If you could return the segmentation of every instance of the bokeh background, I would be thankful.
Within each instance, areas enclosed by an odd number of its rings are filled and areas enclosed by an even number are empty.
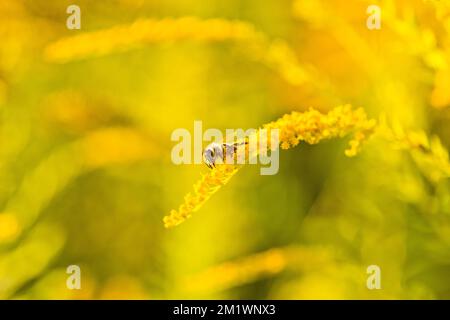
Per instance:
[[[448,149],[450,142],[450,2],[443,0],[388,1],[236,0],[221,1],[179,0],[121,0],[91,1],[4,0],[0,2],[0,294],[1,299],[329,299],[450,299],[450,199]],[[202,165],[173,165],[170,159],[170,135],[175,128],[193,128],[193,120],[202,120],[205,128],[256,128],[291,111],[302,111],[312,107],[325,112],[344,102],[363,108],[374,119],[386,119],[402,138],[411,130],[421,143],[404,143],[375,134],[357,157],[348,158],[343,154],[348,139],[331,140],[312,146],[304,144],[280,153],[280,171],[274,176],[260,176],[258,166],[246,166],[232,180],[187,221],[173,229],[164,229],[162,218],[181,201],[207,167]],[[110,31],[119,25],[129,26],[140,19],[172,19],[157,32],[162,33],[181,17],[194,17],[201,22],[192,33],[173,39],[174,29],[165,37],[133,43],[134,34],[120,34],[127,44],[116,48]],[[70,58],[59,60],[47,52],[61,39],[105,29],[108,37],[87,39],[83,46],[105,47],[101,54],[70,56],[71,49],[78,53],[77,43],[68,42],[63,48]],[[201,36],[213,30],[206,21],[213,18],[253,27],[259,40]],[[377,3],[383,12],[381,30],[369,30],[366,26],[368,5]],[[66,29],[66,7],[72,3],[81,7],[81,30]],[[373,263],[381,268],[381,290],[366,289],[366,268]],[[68,290],[66,268],[73,264],[81,266],[81,290]]]

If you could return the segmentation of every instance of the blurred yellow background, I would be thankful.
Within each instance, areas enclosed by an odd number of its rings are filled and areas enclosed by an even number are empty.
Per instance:
[[[395,1],[335,0],[213,0],[122,0],[88,1],[5,0],[0,3],[0,299],[450,299],[450,167],[447,150],[450,144],[450,2],[434,0]],[[348,158],[344,153],[349,138],[328,140],[315,145],[303,144],[280,153],[280,170],[276,176],[260,176],[258,166],[245,166],[190,219],[175,228],[165,229],[161,219],[177,206],[198,178],[209,170],[205,165],[174,165],[170,159],[172,131],[178,128],[192,129],[194,120],[202,120],[204,128],[256,128],[292,111],[305,112],[310,106],[324,113],[344,103],[363,108],[381,126],[388,126],[390,134],[375,133],[356,157]],[[69,290],[66,286],[68,265],[81,266],[81,290]],[[81,30],[68,30],[66,7],[74,4],[81,8]],[[369,290],[366,286],[368,265],[378,265],[381,270],[381,290]],[[367,6],[374,4],[381,8],[381,30],[367,29]]]

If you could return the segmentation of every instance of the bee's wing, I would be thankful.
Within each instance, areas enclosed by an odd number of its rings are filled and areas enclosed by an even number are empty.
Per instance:
[[[232,161],[236,161],[235,160],[236,155],[238,155],[238,148],[243,145],[245,144],[243,143],[239,143],[227,144],[225,143],[221,145],[223,149],[224,159],[222,159],[226,162],[227,160],[225,159],[231,159]]]
[[[224,143],[222,144],[223,154],[226,156],[232,156],[237,150],[237,145],[235,144],[228,144]]]
[[[244,142],[238,142],[231,144],[223,143],[222,146],[223,150],[226,151],[230,150],[231,148],[234,151],[236,151],[238,147],[249,143],[246,141]]]

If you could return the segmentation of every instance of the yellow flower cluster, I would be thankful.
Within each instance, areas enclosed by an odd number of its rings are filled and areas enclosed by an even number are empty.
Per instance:
[[[248,283],[275,275],[287,269],[302,270],[310,270],[315,269],[333,262],[333,256],[327,249],[320,247],[308,248],[310,247],[285,247],[283,248],[274,248],[258,253],[247,256],[234,261],[226,262],[209,268],[202,272],[187,277],[182,283],[185,290],[191,292],[219,291]]]
[[[192,40],[209,41],[240,40],[259,37],[259,35],[250,24],[243,22],[235,22],[218,19],[202,20],[192,17],[184,17],[186,18],[173,19],[169,18],[160,20],[148,19],[139,20],[131,24],[120,25],[110,28],[93,32],[89,32],[74,36],[63,38],[49,45],[44,52],[45,57],[48,61],[61,63],[91,56],[100,56],[119,51],[130,49],[137,45],[148,43],[154,43],[166,41]]]
[[[188,193],[184,199],[184,203],[179,206],[178,210],[171,210],[170,214],[164,217],[163,221],[166,228],[173,227],[178,225],[191,216],[191,213],[197,210],[215,193],[224,185],[229,181],[239,168],[232,165],[221,165],[223,166],[218,166],[204,175],[202,177],[194,186],[194,194]]]
[[[350,142],[350,146],[346,151],[346,156],[353,156],[358,152],[362,142],[373,132],[376,124],[375,120],[369,120],[363,109],[353,110],[350,105],[343,105],[335,108],[327,114],[323,114],[312,108],[305,112],[293,112],[284,116],[276,121],[269,123],[262,127],[268,131],[275,129],[279,129],[279,141],[283,150],[297,145],[301,141],[311,144],[315,144],[324,139],[328,139],[336,137],[342,137],[352,132],[356,133]],[[239,170],[240,166],[226,165],[219,165],[208,173],[202,177],[202,179],[194,185],[194,194],[189,193],[185,196],[184,203],[176,210],[172,210],[169,215],[164,217],[163,221],[166,228],[177,226],[191,216],[191,214],[197,210],[215,193],[230,180],[233,175]],[[271,146],[270,139],[270,135],[258,135],[259,136],[266,136],[268,140],[267,146]]]
[[[448,151],[442,144],[439,138],[435,136],[430,139],[424,131],[408,131],[402,128],[400,124],[396,123],[389,125],[387,124],[385,119],[383,117],[377,130],[379,134],[397,148],[408,151],[417,165],[428,179],[434,182],[450,177],[450,164]]]
[[[204,20],[194,17],[168,18],[159,20],[151,19],[143,19],[130,24],[121,25],[106,29],[63,38],[47,46],[44,51],[44,57],[47,61],[55,63],[63,63],[83,58],[107,55],[116,52],[126,51],[145,44],[186,40],[215,42],[232,41],[236,43],[245,45],[245,52],[253,59],[261,62],[277,72],[288,82],[295,85],[303,84],[308,77],[307,72],[298,62],[294,52],[285,41],[281,40],[270,41],[264,34],[256,30],[252,24],[243,21],[220,19],[208,19]]]
[[[315,144],[324,139],[328,139],[338,137],[342,137],[353,131],[355,134],[353,138],[350,142],[350,146],[346,151],[346,156],[352,156],[356,155],[362,143],[374,130],[376,123],[373,119],[369,120],[364,110],[360,108],[354,111],[349,104],[335,108],[327,114],[323,114],[316,110],[311,108],[307,112],[301,113],[297,112],[293,112],[284,116],[278,120],[264,126],[265,129],[279,129],[281,148],[286,149],[296,146],[299,142],[304,141],[309,144]]]

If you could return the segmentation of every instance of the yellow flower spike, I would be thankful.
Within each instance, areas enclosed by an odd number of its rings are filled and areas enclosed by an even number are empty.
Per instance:
[[[291,85],[300,85],[316,77],[298,62],[295,52],[286,42],[280,39],[273,40],[263,33],[256,30],[252,24],[244,21],[220,19],[202,19],[195,17],[181,17],[183,18],[149,19],[142,19],[129,24],[125,24],[102,30],[89,32],[62,38],[48,45],[45,49],[43,54],[45,60],[51,63],[64,63],[76,60],[107,55],[113,53],[127,51],[147,44],[178,41],[229,42],[239,45],[243,45],[243,51],[250,59],[260,62],[276,72]],[[321,83],[317,78],[317,81],[309,81],[313,83]]]
[[[391,144],[398,149],[406,151],[410,153],[413,159],[426,177],[433,182],[437,182],[442,179],[450,177],[450,163],[447,149],[442,144],[439,138],[434,135],[430,140],[424,131],[408,131],[402,128],[398,122],[393,122],[390,126],[384,118],[383,120],[377,128],[377,133]]]
[[[275,129],[279,129],[279,142],[282,149],[287,149],[297,145],[302,141],[311,144],[319,143],[321,140],[344,136],[352,132],[354,133],[354,137],[350,142],[350,148],[346,151],[346,155],[351,156],[356,155],[360,148],[363,141],[367,139],[374,130],[376,122],[368,119],[363,109],[353,110],[350,105],[346,105],[335,108],[327,114],[323,114],[312,108],[307,111],[302,113],[294,112],[287,114],[275,121],[267,124],[262,127],[268,131]],[[190,214],[201,208],[204,203],[233,177],[242,166],[237,166],[224,164],[218,166],[202,176],[200,180],[193,185],[194,193],[187,195],[178,210],[172,210],[168,216],[164,217],[163,221],[166,228],[177,226],[192,215]],[[269,141],[269,138],[263,136],[262,139]],[[262,136],[257,133],[257,137]]]
[[[284,271],[291,270],[304,271],[315,270],[329,265],[337,260],[337,255],[332,253],[329,249],[322,247],[293,247],[274,248],[261,252],[242,257],[238,259],[222,263],[211,267],[198,273],[190,275],[183,279],[181,283],[183,289],[189,292],[213,292],[221,291],[274,276]]]

